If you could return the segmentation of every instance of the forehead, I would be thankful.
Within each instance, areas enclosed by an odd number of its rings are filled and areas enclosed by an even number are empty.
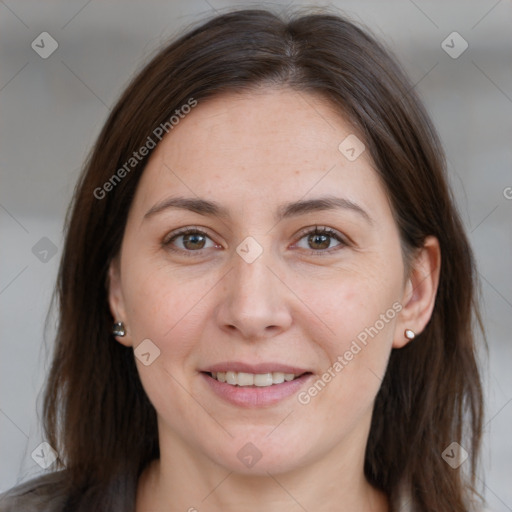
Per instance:
[[[339,155],[338,147],[341,137],[347,136],[353,131],[348,124],[332,107],[326,100],[318,96],[286,89],[260,89],[240,94],[225,94],[200,103],[196,109],[184,118],[159,149],[172,151],[175,161],[201,159],[206,155],[204,149],[208,149],[208,156],[215,156],[215,163],[224,164],[225,159],[235,159],[235,163],[270,164],[272,168],[287,167],[291,164],[307,162],[311,159],[318,159],[320,150],[324,159],[337,159]],[[187,152],[192,145],[196,149],[192,155]]]
[[[279,197],[279,201],[298,199],[302,196],[338,192],[347,196],[355,195],[364,201],[365,197],[375,203],[386,201],[384,192],[367,151],[363,152],[355,161],[349,161],[339,149],[339,144],[354,133],[352,127],[326,100],[316,95],[284,89],[262,89],[241,94],[227,93],[200,103],[166,135],[151,156],[140,182],[134,207],[159,200],[173,192],[188,196],[193,195],[218,199],[222,197],[227,202],[248,204],[253,200],[266,204]]]

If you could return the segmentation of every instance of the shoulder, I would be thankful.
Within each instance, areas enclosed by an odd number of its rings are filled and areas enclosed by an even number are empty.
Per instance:
[[[0,495],[0,512],[61,512],[66,500],[65,490],[66,486],[66,471],[62,470],[57,472],[47,473],[20,484],[1,494]]]

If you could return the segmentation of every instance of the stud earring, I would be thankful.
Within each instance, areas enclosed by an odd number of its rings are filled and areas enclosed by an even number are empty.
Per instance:
[[[112,334],[115,336],[123,337],[126,335],[126,331],[125,326],[123,322],[115,322],[113,325],[112,330]]]
[[[416,336],[416,334],[410,329],[405,329],[404,333],[405,337],[409,340],[413,340]]]

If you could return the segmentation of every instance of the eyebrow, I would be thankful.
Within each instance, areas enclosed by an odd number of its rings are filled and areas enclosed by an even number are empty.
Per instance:
[[[326,196],[318,198],[285,203],[278,208],[274,220],[279,221],[285,219],[318,211],[324,211],[340,209],[344,209],[352,211],[358,214],[370,224],[373,225],[373,220],[367,212],[358,204],[348,199],[332,196]],[[144,220],[168,209],[182,209],[194,212],[204,216],[214,216],[226,219],[230,217],[229,210],[216,202],[198,198],[174,197],[170,197],[156,204],[148,210],[144,216]]]

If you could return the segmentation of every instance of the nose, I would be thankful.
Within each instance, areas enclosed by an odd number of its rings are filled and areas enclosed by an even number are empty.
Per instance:
[[[235,253],[233,257],[233,267],[223,279],[222,294],[216,312],[216,319],[221,329],[231,335],[236,332],[242,338],[250,341],[272,337],[288,329],[292,323],[292,314],[290,309],[292,294],[285,284],[278,277],[280,273],[264,251],[260,257],[251,263],[245,261]]]

